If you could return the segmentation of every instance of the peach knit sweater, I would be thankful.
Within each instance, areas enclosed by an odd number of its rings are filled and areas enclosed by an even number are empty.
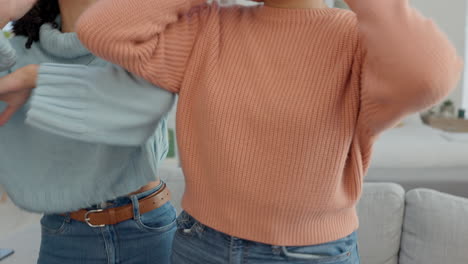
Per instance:
[[[162,87],[179,94],[177,117],[177,135],[186,184],[182,207],[203,224],[236,237],[276,245],[305,245],[323,243],[344,237],[359,228],[355,206],[361,194],[364,176],[369,165],[372,145],[379,133],[392,126],[405,115],[428,107],[445,97],[456,84],[460,75],[461,63],[454,48],[436,26],[410,7],[407,0],[347,0],[353,12],[336,9],[280,9],[268,7],[222,7],[189,0],[100,0],[80,19],[77,30],[82,41],[95,54],[120,65]]]

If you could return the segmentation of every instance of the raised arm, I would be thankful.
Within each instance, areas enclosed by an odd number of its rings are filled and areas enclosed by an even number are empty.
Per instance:
[[[87,142],[127,146],[134,146],[144,144],[149,137],[153,135],[160,121],[165,118],[174,103],[175,95],[167,91],[154,86],[148,82],[132,75],[119,67],[110,65],[106,67],[93,67],[78,65],[54,64],[42,64],[39,69],[34,65],[30,65],[19,70],[8,76],[0,78],[0,99],[2,94],[11,95],[5,99],[11,105],[12,113],[8,115],[8,110],[0,116],[0,120],[7,119],[13,113],[22,107],[26,100],[30,101],[26,122],[31,125],[46,131],[66,137]],[[30,90],[36,87],[30,97]]]
[[[198,33],[209,16],[217,15],[209,5],[204,4],[205,0],[100,0],[87,11],[80,19],[77,25],[77,32],[81,40],[87,48],[100,57],[119,65],[161,87],[173,92],[178,92],[184,77],[186,67],[197,39]]]
[[[387,0],[383,1],[367,0],[345,0],[351,9],[356,13],[360,32],[362,53],[360,57],[362,64],[361,82],[362,86],[362,125],[366,127],[370,133],[375,135],[390,127],[405,115],[423,110],[437,103],[449,94],[456,85],[459,79],[462,67],[462,62],[453,46],[446,37],[432,21],[424,17],[417,11],[410,6],[408,0]]]
[[[0,30],[6,26],[9,21],[13,21],[18,19],[24,16],[33,6],[37,1],[38,0],[0,0]]]

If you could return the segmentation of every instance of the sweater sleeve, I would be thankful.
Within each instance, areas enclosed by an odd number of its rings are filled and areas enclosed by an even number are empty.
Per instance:
[[[445,97],[455,88],[460,77],[462,62],[453,46],[447,38],[431,20],[427,19],[409,5],[408,0],[387,0],[383,1],[367,0],[346,0],[351,9],[356,13],[360,34],[361,44],[361,109],[363,125],[371,135],[375,135],[392,126],[404,116],[413,113],[424,110],[440,101]]]
[[[133,76],[121,68],[111,65],[104,67],[93,67],[78,65],[44,64],[40,66],[37,85],[30,100],[26,123],[43,130],[66,137],[87,142],[126,146],[135,146],[143,144],[148,138],[154,134],[159,121],[166,117],[174,102],[175,95],[165,90],[155,87],[150,83]]]
[[[6,37],[5,38],[4,32],[0,30],[0,72],[4,72],[10,69],[15,64],[16,60],[16,53],[15,51]]]
[[[199,31],[203,26],[203,22],[209,14],[211,7],[204,4],[205,0],[101,0],[87,10],[79,20],[77,26],[78,36],[85,46],[95,54],[107,60],[119,65],[151,82],[156,85],[173,92],[179,92],[184,76],[185,71]]]

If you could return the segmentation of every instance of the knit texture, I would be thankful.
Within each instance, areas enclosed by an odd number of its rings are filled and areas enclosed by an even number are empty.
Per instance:
[[[454,48],[436,26],[410,7],[406,0],[347,0],[354,12],[335,9],[280,9],[263,6],[255,7],[222,7],[204,4],[200,1],[174,0],[100,0],[80,19],[78,30],[80,39],[95,54],[116,63],[166,89],[179,93],[177,119],[178,139],[182,164],[186,179],[186,190],[183,200],[183,208],[203,224],[233,236],[275,245],[304,245],[324,243],[344,237],[359,228],[355,205],[360,197],[363,179],[369,165],[372,143],[383,130],[392,126],[405,115],[430,106],[445,97],[456,84],[460,75],[461,63]]]
[[[157,89],[150,83],[140,78],[136,78],[120,67],[109,64],[104,66],[89,66],[73,64],[64,64],[44,63],[40,65],[36,89],[34,89],[26,116],[26,124],[57,135],[80,141],[115,146],[122,146],[139,147],[147,142],[149,138],[154,137],[156,146],[151,146],[146,151],[152,152],[155,147],[158,153],[165,153],[168,147],[167,138],[166,116],[173,106],[175,99],[174,94],[162,89]],[[158,161],[165,158],[165,154],[148,161],[156,167]],[[128,178],[137,179],[133,176]]]

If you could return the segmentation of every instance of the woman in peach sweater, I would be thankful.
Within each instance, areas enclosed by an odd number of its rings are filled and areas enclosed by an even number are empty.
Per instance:
[[[173,250],[173,263],[359,263],[356,236],[358,221],[355,206],[360,197],[365,173],[369,166],[372,146],[378,135],[408,114],[422,110],[440,101],[455,87],[460,75],[461,63],[454,48],[434,24],[409,6],[408,0],[346,0],[352,11],[327,8],[322,0],[265,0],[263,5],[252,7],[231,6],[222,7],[199,0],[100,0],[80,18],[77,29],[81,40],[92,52],[141,76],[158,86],[179,94],[177,124],[182,166],[186,177],[186,189]]]
[[[347,0],[353,12],[327,8],[322,0],[266,0],[262,6],[252,7],[209,5],[200,0],[101,0],[85,13],[78,25],[79,37],[91,51],[180,96],[177,115],[178,139],[186,184],[183,205],[185,211],[179,218],[179,229],[174,242],[173,263],[304,263],[305,259],[319,263],[359,263],[355,231],[359,227],[355,206],[361,194],[363,178],[369,166],[372,145],[379,134],[406,115],[427,108],[444,98],[457,83],[462,65],[454,48],[436,26],[413,9],[406,0]]]

